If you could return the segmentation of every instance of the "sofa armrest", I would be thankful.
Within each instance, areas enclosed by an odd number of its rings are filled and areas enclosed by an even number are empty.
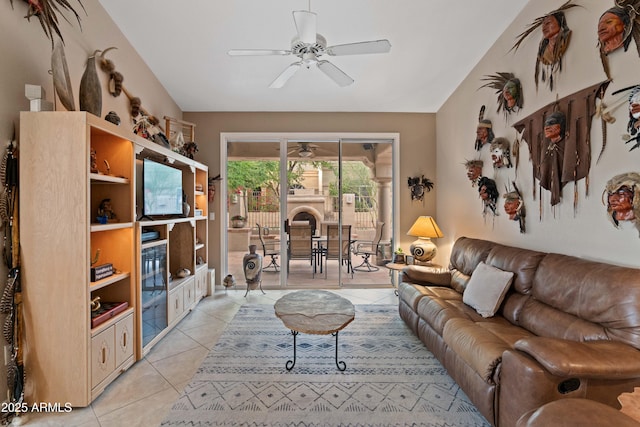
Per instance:
[[[516,349],[525,353],[532,357],[549,372],[554,375],[562,377],[575,377],[599,379],[624,379],[640,377],[640,351],[631,346],[616,341],[601,341],[581,342],[543,337],[529,337],[518,340],[515,344]]]
[[[418,265],[409,265],[402,270],[402,275],[401,280],[404,282],[427,286],[429,285],[450,286],[451,282],[451,273],[447,268]]]

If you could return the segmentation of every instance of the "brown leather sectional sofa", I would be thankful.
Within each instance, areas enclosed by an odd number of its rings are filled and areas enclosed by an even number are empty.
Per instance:
[[[570,398],[587,398],[619,409],[618,396],[640,385],[640,270],[591,261],[565,255],[546,253],[506,246],[488,241],[462,237],[454,243],[448,269],[412,265],[405,267],[399,287],[399,315],[443,365],[488,421],[495,426],[514,427],[522,415],[555,400]],[[473,272],[481,261],[502,270],[514,273],[511,287],[494,317],[485,318],[463,302],[463,294]]]

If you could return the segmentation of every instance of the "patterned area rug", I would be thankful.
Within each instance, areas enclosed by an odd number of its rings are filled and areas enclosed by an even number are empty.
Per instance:
[[[400,319],[396,305],[356,305],[356,319],[339,333],[338,359],[346,363],[346,371],[340,372],[335,365],[335,336],[299,334],[297,338],[297,361],[291,372],[286,370],[285,363],[293,357],[293,337],[274,313],[273,307],[268,305],[245,305],[239,311],[162,423],[162,426],[294,426],[299,427],[322,426],[490,426],[448,374],[442,366]]]

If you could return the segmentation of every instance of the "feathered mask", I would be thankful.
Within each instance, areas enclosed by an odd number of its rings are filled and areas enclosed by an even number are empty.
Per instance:
[[[523,104],[523,95],[520,81],[513,73],[501,72],[496,73],[498,74],[485,76],[482,80],[488,82],[483,85],[480,88],[488,87],[496,90],[498,106],[497,112],[504,110],[505,116],[522,108]]]
[[[571,33],[566,21],[564,11],[580,5],[571,4],[571,0],[569,0],[559,8],[543,16],[539,17],[527,26],[526,30],[519,34],[515,43],[511,50],[516,51],[524,40],[533,32],[538,28],[542,26],[543,37],[539,45],[536,61],[534,78],[537,90],[540,74],[542,71],[542,82],[547,81],[550,90],[554,90],[554,75],[562,69],[562,58],[569,44]]]

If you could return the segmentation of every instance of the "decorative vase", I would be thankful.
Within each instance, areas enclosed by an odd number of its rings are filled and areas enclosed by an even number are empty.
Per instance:
[[[237,219],[233,220],[232,218],[231,222],[232,228],[241,228],[245,227],[245,220],[239,220]]]
[[[101,84],[97,72],[95,60],[96,51],[93,55],[88,58],[85,70],[81,79],[79,91],[79,102],[81,111],[86,111],[95,115],[101,118],[102,100],[102,95]]]
[[[75,111],[75,107],[71,83],[65,54],[62,42],[59,39],[55,44],[51,59],[53,80],[55,90],[63,106],[69,111]]]
[[[223,279],[223,287],[224,285],[225,289],[231,287],[235,287],[236,283],[236,282],[232,275],[230,274]]]
[[[243,268],[247,285],[249,289],[253,290],[257,288],[261,281],[262,261],[262,256],[256,252],[257,245],[249,245],[249,253],[244,255],[243,260]]]
[[[184,217],[188,217],[190,212],[190,206],[187,202],[183,202],[183,213]]]

